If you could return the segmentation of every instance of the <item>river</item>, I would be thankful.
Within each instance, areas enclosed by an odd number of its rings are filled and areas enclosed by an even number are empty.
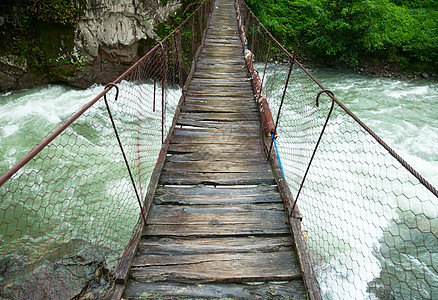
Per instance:
[[[333,171],[341,174],[328,177],[341,179],[339,183],[328,183],[335,186],[334,191],[312,196],[310,191],[306,200],[314,201],[313,207],[302,198],[299,207],[310,215],[304,217],[303,224],[314,236],[309,235],[308,244],[315,257],[320,257],[323,263],[315,265],[324,299],[432,299],[438,295],[437,253],[437,234],[438,202],[436,197],[422,189],[415,189],[404,168],[382,166],[393,164],[387,159],[377,160],[371,152],[360,156],[356,151],[367,144],[367,140],[359,138],[357,146],[345,144],[346,149],[335,149],[351,163],[343,165],[344,159],[338,160],[338,165]],[[311,70],[312,74],[344,104],[427,180],[434,186],[438,187],[438,82],[425,80],[409,81],[378,78],[332,70]],[[322,159],[316,160],[313,167],[324,170],[326,163]],[[326,145],[319,149],[324,158],[324,149],[332,150],[336,145]],[[312,178],[321,185],[327,185],[327,180]],[[336,160],[327,154],[325,158],[333,164]],[[315,207],[322,210],[313,215]],[[375,149],[373,143],[369,143],[369,149]],[[387,195],[385,187],[393,191]],[[374,190],[368,183],[377,185]],[[357,139],[352,132],[353,141]],[[381,164],[373,167],[377,161]],[[368,172],[372,175],[367,180]],[[341,142],[335,138],[333,142]]]
[[[337,98],[342,102],[362,120],[435,187],[438,185],[438,82],[425,80],[411,81],[404,81],[396,79],[385,79],[372,77],[346,72],[316,69],[310,72],[326,87],[333,91]],[[77,90],[67,86],[59,85],[49,85],[33,89],[6,94],[0,96],[0,174],[4,173],[17,162],[51,130],[58,124],[89,101],[102,90],[103,86],[94,86],[86,90]],[[342,298],[347,299],[351,293],[338,293],[331,296],[331,292],[324,292],[324,298]],[[330,285],[333,278],[320,276],[321,285],[323,289]],[[346,278],[345,285],[347,289],[354,288],[354,280]],[[361,291],[361,295],[367,295],[365,291]]]
[[[312,70],[312,74],[326,87],[333,91],[337,98],[352,111],[374,131],[424,177],[434,186],[438,186],[438,82],[425,80],[407,81],[395,79],[379,78],[332,70]]]

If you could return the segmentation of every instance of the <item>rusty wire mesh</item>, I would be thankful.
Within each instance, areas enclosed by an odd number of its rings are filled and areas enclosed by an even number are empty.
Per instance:
[[[212,1],[206,1],[170,35],[155,47],[136,64],[115,81],[116,86],[110,86],[82,109],[57,128],[23,160],[0,178],[0,233],[0,298],[19,299],[65,299],[85,297],[105,297],[115,281],[114,271],[128,243],[138,219],[140,211],[133,185],[137,188],[139,199],[143,201],[147,190],[148,182],[162,144],[171,126],[175,110],[181,98],[183,85],[190,71],[194,55],[202,41],[202,34],[207,26]],[[132,183],[105,104],[105,96],[134,180]]]
[[[257,20],[243,0],[236,0],[247,39],[247,46],[254,56],[256,69],[263,82],[263,91],[267,99],[275,122],[284,93],[284,102],[277,127],[279,152],[288,184],[297,201],[303,218],[302,225],[308,234],[307,243],[323,299],[438,299],[438,204],[437,191],[359,120],[328,91],[320,93],[324,88],[295,60],[289,84],[285,87],[293,57],[279,45]],[[321,140],[311,163],[311,158],[321,136]],[[308,167],[307,178],[302,185]],[[316,98],[321,93],[318,104]],[[327,126],[322,134],[327,118]]]

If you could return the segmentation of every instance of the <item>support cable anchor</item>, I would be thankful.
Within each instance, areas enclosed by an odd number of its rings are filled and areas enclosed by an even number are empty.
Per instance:
[[[105,103],[114,131],[117,140],[121,151],[128,171],[136,196],[141,212],[142,216],[145,226],[147,225],[146,221],[146,217],[143,206],[142,206],[140,198],[130,167],[119,135],[112,115],[111,110],[108,103],[106,95],[107,93],[104,94],[104,99]],[[116,92],[115,101],[117,101],[118,100],[119,90],[118,86],[114,83],[109,83],[109,84],[105,86],[105,89],[114,87],[116,88]]]
[[[335,101],[334,99],[334,95],[332,91],[325,89],[319,92],[316,97],[316,107],[319,107],[319,98],[321,94],[325,93],[331,97],[332,101],[332,103],[330,109],[323,127],[311,157],[301,183],[291,211],[291,217],[294,210],[305,181],[309,171],[311,165],[319,145],[322,139],[325,130],[332,113],[334,106]]]

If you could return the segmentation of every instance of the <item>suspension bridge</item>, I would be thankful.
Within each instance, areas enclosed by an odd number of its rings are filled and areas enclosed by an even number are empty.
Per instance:
[[[272,37],[242,0],[207,0],[184,22],[94,99],[48,134],[46,138],[0,178],[0,228],[3,235],[0,246],[0,297],[8,299],[112,299],[197,298],[279,299],[433,298],[438,295],[437,229],[438,207],[436,189],[419,174],[325,88],[280,44]]]

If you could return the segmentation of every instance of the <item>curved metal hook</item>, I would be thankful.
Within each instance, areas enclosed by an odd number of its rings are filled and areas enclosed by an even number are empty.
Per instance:
[[[133,187],[141,212],[145,226],[146,226],[147,222],[146,221],[146,215],[144,211],[144,207],[142,206],[140,196],[137,189],[133,175],[131,171],[129,163],[126,155],[119,135],[116,126],[109,104],[106,97],[106,92],[104,96],[105,103],[110,120],[114,131],[115,136],[119,145],[126,167],[132,183]],[[117,91],[116,92],[115,100],[117,100],[119,92],[119,90],[118,86],[114,83],[109,83],[105,88],[105,89],[109,87],[111,87],[109,88],[115,87]]]
[[[162,41],[159,41],[158,43],[163,51],[164,51],[164,47]]]
[[[319,97],[322,93],[326,93],[332,96],[332,101],[330,109],[325,122],[321,131],[320,135],[318,139],[311,157],[304,175],[295,199],[291,212],[291,218],[294,211],[297,202],[305,182],[312,163],[319,145],[321,141],[328,123],[334,108],[335,100],[333,99],[334,97],[334,93],[329,90],[323,90],[318,93],[316,100],[316,104],[318,108],[319,104]]]
[[[325,89],[323,90],[322,90],[317,94],[316,101],[316,107],[319,107],[319,98],[322,93],[325,93],[332,96],[333,97],[334,97],[334,93],[332,91]]]
[[[110,83],[106,85],[105,88],[105,89],[109,87],[114,87],[116,88],[116,92],[115,101],[117,101],[118,100],[119,90],[118,86],[114,83]],[[104,97],[105,101],[107,101],[106,97],[106,93],[105,92]]]

